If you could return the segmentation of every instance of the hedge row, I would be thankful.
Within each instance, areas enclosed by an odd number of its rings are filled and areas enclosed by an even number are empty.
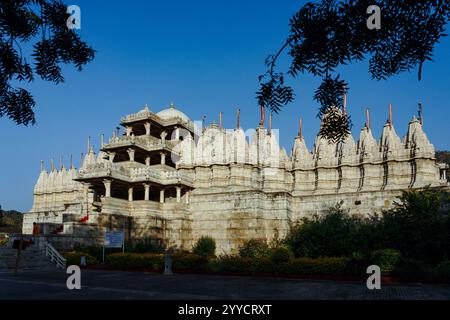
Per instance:
[[[163,269],[164,260],[164,256],[161,254],[157,254],[145,253],[141,254],[135,253],[115,253],[107,256],[106,262],[110,266],[115,268],[126,269],[140,269],[155,270],[155,271]]]
[[[254,259],[231,256],[225,256],[218,258],[209,260],[202,256],[194,254],[173,254],[173,271],[196,271],[250,273],[272,273],[304,275],[334,275],[343,274],[349,259],[345,258],[320,258],[316,259],[304,258],[293,259],[289,261],[279,263],[275,263],[269,258]],[[162,270],[164,265],[164,256],[159,254],[155,254],[116,253],[107,256],[107,261],[108,265],[115,268],[134,269]]]
[[[194,271],[236,273],[249,273],[253,274],[262,273],[305,276],[358,276],[367,277],[366,268],[374,262],[363,259],[356,259],[341,257],[307,258],[293,258],[286,261],[275,261],[268,257],[258,259],[250,258],[242,258],[238,256],[222,256],[218,258],[208,259],[203,256],[189,253],[178,253],[173,255],[173,272]],[[423,263],[412,260],[402,259],[391,274],[402,281],[413,281],[450,282],[450,261],[445,261],[434,268]],[[117,269],[162,271],[164,267],[164,255],[160,254],[115,253],[107,256],[107,265]],[[68,260],[68,264],[79,264],[81,253],[66,253],[65,256]],[[98,263],[94,257],[86,255],[88,265]]]
[[[83,255],[86,259],[86,263],[88,266],[91,265],[95,265],[99,263],[97,259],[94,257],[86,253],[76,252],[67,252],[62,254],[63,256],[67,261],[67,265],[80,265],[81,262],[81,258]]]

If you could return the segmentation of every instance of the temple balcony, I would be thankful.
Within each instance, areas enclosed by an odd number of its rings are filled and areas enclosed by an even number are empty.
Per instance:
[[[193,179],[185,173],[182,173],[175,170],[166,170],[167,167],[163,165],[134,168],[126,168],[118,163],[103,162],[89,165],[80,169],[76,178],[74,179],[77,181],[83,181],[95,179],[114,179],[129,183],[144,182],[153,182],[163,186],[179,184],[191,187],[193,186]]]
[[[131,136],[115,137],[111,138],[107,144],[103,146],[102,151],[109,151],[123,148],[136,147],[148,152],[155,151],[166,150],[173,153],[176,143],[169,140],[164,141],[155,137],[151,136],[144,135],[142,136]]]

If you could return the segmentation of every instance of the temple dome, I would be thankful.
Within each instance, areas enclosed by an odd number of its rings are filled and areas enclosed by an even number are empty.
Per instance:
[[[189,122],[190,120],[188,116],[184,113],[176,109],[172,103],[169,108],[161,110],[161,111],[156,114],[159,117],[165,120],[173,119],[175,118],[179,118],[186,122]]]

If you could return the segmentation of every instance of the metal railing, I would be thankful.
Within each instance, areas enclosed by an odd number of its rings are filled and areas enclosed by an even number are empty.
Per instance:
[[[64,269],[66,269],[67,261],[51,244],[47,242],[45,246],[45,252],[46,256],[50,257],[50,260],[55,263],[56,263],[57,268]]]

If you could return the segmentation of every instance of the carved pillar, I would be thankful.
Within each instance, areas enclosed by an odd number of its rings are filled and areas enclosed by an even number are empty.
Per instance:
[[[135,154],[135,150],[130,148],[127,150],[129,157],[129,161],[134,162],[135,160],[134,158]]]
[[[113,163],[116,153],[114,152],[108,152],[109,160],[112,164]]]
[[[176,127],[175,128],[175,140],[178,141],[180,140],[180,128]]]
[[[161,165],[165,165],[166,161],[166,154],[162,152],[160,153],[161,157]]]
[[[145,201],[149,201],[150,193],[150,184],[144,183],[143,186],[144,184],[145,191],[145,195],[144,199]]]
[[[103,181],[105,188],[105,197],[111,197],[111,180],[103,180]]]
[[[129,187],[128,192],[128,199],[129,201],[133,201],[133,187]]]
[[[151,162],[151,157],[149,156],[147,156],[145,160],[145,162],[146,166],[150,166]]]
[[[185,196],[186,204],[189,204],[190,198],[189,200],[190,195],[190,191],[186,191]]]
[[[151,124],[150,122],[146,122],[144,125],[145,127],[147,137],[148,136],[150,136],[151,128]]]
[[[180,203],[181,201],[181,187],[177,186],[176,187],[176,195],[177,203]]]
[[[162,189],[160,191],[160,203],[164,203],[165,201],[165,191],[166,190]]]

